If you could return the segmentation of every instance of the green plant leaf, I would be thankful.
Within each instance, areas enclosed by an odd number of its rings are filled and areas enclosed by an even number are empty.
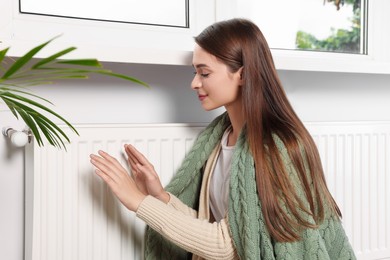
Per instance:
[[[70,70],[52,69],[49,70],[47,69],[38,71],[27,71],[22,73],[18,73],[18,76],[11,77],[13,78],[8,81],[14,83],[19,82],[19,84],[23,83],[24,81],[37,80],[41,80],[43,81],[48,79],[50,80],[55,79],[68,74],[71,75],[79,74],[84,76],[85,77],[92,72],[90,71],[92,70],[86,70],[74,69]]]
[[[53,40],[50,40],[34,48],[27,53],[23,56],[17,59],[15,63],[6,71],[2,77],[2,79],[6,79],[13,75],[16,72],[32,59],[35,54],[37,53],[48,44]]]
[[[24,105],[14,100],[19,100],[29,104],[37,107],[53,115],[58,118],[66,124],[77,134],[78,134],[77,130],[65,119],[61,116],[52,110],[39,103],[35,101],[19,95],[14,94],[9,92],[6,92],[2,94],[3,100],[5,97],[9,97],[12,98],[13,102],[19,106],[19,107],[23,107]]]
[[[114,73],[110,71],[96,71],[96,73],[106,75],[123,79],[131,81],[135,83],[140,84],[146,87],[150,88],[150,86],[146,83],[142,81],[132,77],[121,74]]]
[[[9,49],[10,48],[7,48],[0,51],[0,64],[2,62],[5,56]]]
[[[13,105],[14,104],[5,99],[3,99],[3,100],[14,116],[18,119],[18,115]],[[1,97],[1,93],[0,95]]]
[[[43,140],[36,124],[32,118],[27,112],[22,109],[19,108],[18,111],[19,114],[22,118],[26,124],[31,130],[38,144],[38,146],[43,146]]]
[[[57,146],[55,141],[53,141],[53,134],[59,137],[61,144],[64,144],[61,138],[57,133],[57,132],[61,134],[63,138],[65,138],[69,143],[69,139],[65,133],[54,123],[49,119],[37,111],[17,101],[13,100],[8,97],[3,97],[4,100],[5,98],[8,102],[13,103],[13,106],[29,127],[32,129],[34,136],[36,136],[38,142],[40,146],[44,144],[40,136],[38,128],[39,127],[46,138],[50,138],[48,140],[51,145]],[[63,121],[77,134],[78,134],[77,130],[65,120]],[[48,132],[52,132],[52,134],[48,134]],[[61,145],[57,147],[61,148]],[[50,125],[50,127],[47,126]]]
[[[101,67],[101,65],[99,61],[95,59],[79,59],[77,60],[64,60],[56,62],[56,63],[61,64],[66,64],[77,65],[84,66],[97,67]]]
[[[26,124],[31,130],[36,139],[39,146],[43,145],[43,142],[38,130],[38,129],[30,114],[21,108],[16,105],[12,100],[10,100],[6,97],[3,98],[3,99],[8,107],[12,110],[15,111],[16,110],[17,112]],[[16,115],[15,115],[16,117],[18,116]]]
[[[23,94],[37,98],[42,100],[52,105],[54,105],[53,103],[48,100],[37,95],[33,94],[29,92],[19,90],[15,89],[8,88],[4,87],[3,87],[0,89],[6,91],[10,92],[14,92]],[[0,92],[0,96],[1,98],[1,94]]]
[[[41,60],[31,67],[32,69],[36,69],[53,61],[54,61],[59,58],[65,55],[66,54],[71,52],[75,50],[77,48],[73,47],[69,47],[71,48],[68,48],[55,54]]]
[[[41,129],[46,129],[42,131],[46,138],[49,142],[51,144],[58,147],[63,147],[66,151],[66,147],[61,137],[57,132],[59,129],[61,134],[68,142],[70,142],[69,138],[63,133],[61,129],[58,128],[55,124],[50,121],[46,121],[41,118],[42,117],[37,117],[36,123],[37,122]],[[55,130],[53,126],[57,127],[56,128]]]
[[[52,105],[50,101],[39,96],[31,93],[25,88],[28,86],[51,84],[57,80],[78,79],[85,79],[92,74],[99,74],[118,78],[144,86],[149,88],[149,85],[142,81],[132,77],[112,72],[103,68],[101,63],[96,59],[77,59],[63,60],[63,56],[75,50],[75,46],[67,48],[39,61],[32,65],[32,60],[36,54],[57,37],[56,37],[28,51],[25,55],[15,60],[10,58],[10,66],[6,66],[8,48],[0,51],[0,69],[4,72],[0,79],[0,97],[4,102],[16,118],[21,118],[31,130],[39,146],[44,146],[43,138],[46,138],[49,144],[57,147],[66,149],[64,141],[70,142],[68,136],[52,121],[43,114],[41,112],[51,115],[65,123],[72,131],[78,134],[77,130],[66,120],[61,116],[38,101],[46,102]],[[38,99],[36,101],[30,98]]]

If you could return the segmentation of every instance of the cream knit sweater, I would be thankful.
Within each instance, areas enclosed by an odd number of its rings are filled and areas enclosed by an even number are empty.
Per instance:
[[[193,253],[193,260],[208,259],[239,259],[234,247],[226,219],[223,219],[219,222],[210,223],[209,202],[209,186],[212,173],[221,147],[218,145],[211,155],[206,165],[201,189],[199,210],[196,211],[186,205],[170,193],[170,202],[166,204],[151,196],[147,196],[140,205],[137,211],[137,216],[144,221],[152,228],[185,250]]]

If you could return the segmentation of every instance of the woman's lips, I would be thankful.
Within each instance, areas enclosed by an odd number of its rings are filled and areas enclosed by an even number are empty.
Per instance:
[[[199,100],[202,101],[208,96],[206,95],[198,95]]]

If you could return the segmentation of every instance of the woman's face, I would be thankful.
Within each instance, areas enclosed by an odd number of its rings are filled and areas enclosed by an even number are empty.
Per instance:
[[[200,46],[196,45],[194,49],[193,58],[193,66],[195,70],[195,75],[191,85],[192,89],[197,90],[198,97],[201,102],[203,108],[208,111],[214,109],[224,106],[227,110],[232,107],[240,103],[241,98],[239,89],[242,82],[240,74],[241,73],[241,69],[234,73],[230,72],[228,67],[213,55],[203,50]]]

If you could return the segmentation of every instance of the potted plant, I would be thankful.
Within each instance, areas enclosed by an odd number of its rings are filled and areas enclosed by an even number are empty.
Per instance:
[[[16,59],[7,56],[8,48],[0,50],[0,97],[4,103],[10,110],[15,117],[24,121],[31,131],[35,138],[39,146],[43,146],[45,138],[50,145],[60,148],[65,148],[65,141],[69,142],[68,136],[52,121],[45,114],[53,116],[65,123],[73,132],[78,133],[74,126],[61,116],[46,106],[46,104],[52,104],[49,100],[45,99],[30,92],[27,87],[36,85],[51,84],[57,80],[80,79],[86,79],[91,74],[100,74],[119,78],[148,87],[147,84],[133,77],[121,74],[115,73],[102,67],[101,63],[96,59],[62,59],[65,55],[75,50],[74,46],[60,51],[46,58],[35,60],[33,58],[38,52],[55,39],[52,39],[32,49],[22,56]]]

